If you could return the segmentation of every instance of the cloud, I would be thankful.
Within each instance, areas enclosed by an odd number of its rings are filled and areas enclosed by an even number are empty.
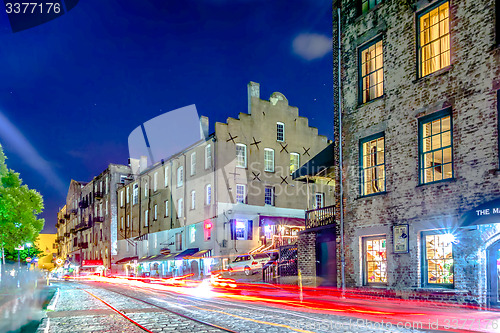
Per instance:
[[[293,41],[293,49],[294,53],[307,60],[311,60],[318,59],[323,57],[327,54],[332,51],[332,38],[325,35],[310,33],[304,33],[297,36]]]

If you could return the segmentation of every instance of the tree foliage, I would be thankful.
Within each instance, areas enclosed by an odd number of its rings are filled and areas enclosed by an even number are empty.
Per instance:
[[[31,257],[31,258],[43,256],[44,251],[40,250],[35,244],[34,246],[28,249],[25,245],[24,250],[19,251],[20,258],[21,262],[25,262],[27,257]],[[8,260],[13,261],[17,261],[18,255],[18,251],[13,249],[8,249],[6,250],[5,251],[5,259]]]
[[[18,173],[8,169],[5,161],[6,159],[0,144],[0,246],[4,246],[8,250],[28,242],[34,242],[44,225],[44,220],[37,217],[43,211],[43,200],[41,194],[25,185],[23,185]]]

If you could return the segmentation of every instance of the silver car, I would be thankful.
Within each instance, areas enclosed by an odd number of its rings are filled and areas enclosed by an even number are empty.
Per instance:
[[[239,272],[244,272],[248,276],[249,276],[261,269],[263,264],[267,263],[270,259],[269,254],[265,253],[257,253],[253,254],[238,255],[229,265],[228,270],[229,274],[233,274]]]

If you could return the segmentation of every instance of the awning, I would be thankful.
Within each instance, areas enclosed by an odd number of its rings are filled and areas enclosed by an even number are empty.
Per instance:
[[[163,255],[157,254],[157,255],[152,255],[143,257],[137,261],[140,262],[146,262],[159,261],[159,259],[157,259]]]
[[[114,263],[116,264],[125,264],[131,261],[138,259],[138,257],[136,256],[134,257],[126,257],[119,260]]]
[[[161,257],[157,260],[161,261],[174,260],[175,258],[179,253],[171,253],[167,255],[161,255]]]
[[[259,226],[261,227],[265,225],[280,225],[295,226],[299,226],[304,227],[305,225],[305,219],[303,218],[286,217],[274,216],[259,216]]]
[[[317,176],[321,173],[328,173],[328,169],[334,166],[334,144],[332,143],[316,155],[311,158],[308,162],[303,165],[292,174],[292,179],[305,181],[305,178]]]
[[[460,220],[460,226],[463,227],[475,225],[490,224],[496,223],[500,223],[500,199],[496,199],[491,201],[484,203],[478,206],[464,214],[462,216]]]
[[[189,259],[194,259],[205,258],[210,257],[211,253],[211,249],[207,249],[209,250],[202,250],[195,253],[188,258]]]
[[[199,248],[189,248],[191,249],[187,249],[179,254],[175,256],[175,260],[179,260],[186,259],[191,256],[195,253],[199,251]]]

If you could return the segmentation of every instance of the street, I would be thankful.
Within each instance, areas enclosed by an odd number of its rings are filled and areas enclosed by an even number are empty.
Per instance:
[[[289,290],[278,288],[274,289],[264,286],[228,288],[213,288],[205,284],[195,286],[168,286],[134,281],[129,284],[115,279],[100,278],[96,281],[60,281],[52,283],[57,291],[48,308],[47,316],[40,325],[38,332],[173,332],[351,332],[419,332],[423,331],[488,332],[499,332],[495,319],[500,317],[494,312],[434,307],[423,308],[420,304],[394,304],[389,301],[349,299],[338,300],[326,295],[318,295],[314,292],[304,293],[302,302]],[[462,319],[467,317],[474,318],[483,324],[475,328],[471,322],[461,327],[444,327],[447,317],[451,324],[454,317]],[[432,324],[439,323],[439,327]]]

